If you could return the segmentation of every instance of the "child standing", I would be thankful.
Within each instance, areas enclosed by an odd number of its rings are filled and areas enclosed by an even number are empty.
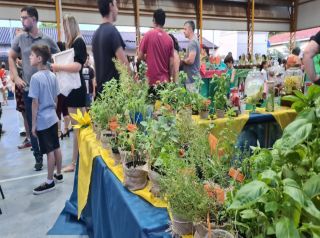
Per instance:
[[[31,49],[30,64],[40,70],[31,77],[29,92],[29,97],[33,98],[32,105],[32,134],[38,138],[40,147],[41,154],[47,154],[48,172],[47,181],[34,189],[33,192],[36,195],[44,193],[53,190],[55,186],[54,178],[56,182],[63,182],[63,175],[61,174],[62,158],[59,142],[58,133],[58,119],[56,111],[57,96],[59,93],[58,83],[54,74],[47,69],[46,62],[51,59],[51,55],[49,49],[46,45],[34,45]],[[54,174],[55,164],[57,167],[57,174]]]

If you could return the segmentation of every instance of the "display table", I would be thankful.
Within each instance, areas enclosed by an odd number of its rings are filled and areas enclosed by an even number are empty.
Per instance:
[[[166,232],[169,226],[169,218],[166,208],[156,208],[140,197],[127,190],[107,166],[100,155],[93,160],[93,170],[91,178],[90,189],[86,206],[81,215],[81,220],[85,222],[89,237],[93,237],[98,238],[102,237],[119,238],[130,237],[135,238],[144,237],[142,238],[151,237],[149,238],[171,237],[170,233]],[[78,168],[75,177],[74,189],[69,201],[67,201],[65,209],[72,215],[77,216],[77,198]]]
[[[170,221],[166,207],[161,208],[162,204],[153,198],[144,197],[143,190],[136,191],[136,194],[126,189],[121,182],[121,177],[116,171],[119,166],[112,165],[110,157],[106,151],[102,149],[98,141],[96,141],[92,128],[88,128],[82,129],[79,135],[79,146],[80,156],[79,163],[76,170],[73,191],[70,198],[67,202],[63,212],[75,217],[79,216],[80,220],[85,223],[89,237],[132,238],[149,237],[154,238],[167,237],[171,237],[171,233],[167,231],[169,227]],[[294,114],[291,109],[283,109],[273,114],[267,113],[259,114],[243,115],[233,120],[237,125],[242,120],[246,120],[244,128],[239,130],[240,134],[247,130],[247,126],[255,128],[258,125],[265,123],[277,123],[278,120],[283,125],[290,122],[285,117],[290,114],[290,118],[294,119]],[[217,124],[223,125],[230,119],[216,119]],[[211,121],[197,119],[200,124],[205,126]],[[83,209],[78,208],[80,203]],[[156,206],[151,205],[155,201]],[[255,133],[260,130],[254,129]]]

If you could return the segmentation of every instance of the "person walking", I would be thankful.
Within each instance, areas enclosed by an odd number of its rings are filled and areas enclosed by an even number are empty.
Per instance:
[[[102,17],[102,22],[97,30],[94,34],[92,41],[92,50],[94,59],[95,67],[96,78],[97,88],[96,90],[97,96],[102,92],[104,83],[110,81],[112,78],[119,79],[119,74],[114,64],[113,59],[115,58],[127,66],[129,73],[130,70],[129,64],[124,50],[125,44],[119,32],[113,24],[116,22],[118,13],[117,1],[115,0],[112,1],[108,0],[97,0],[99,11]]]

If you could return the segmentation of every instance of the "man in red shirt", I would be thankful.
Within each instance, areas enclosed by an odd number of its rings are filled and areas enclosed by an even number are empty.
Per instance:
[[[165,12],[161,9],[157,9],[153,15],[153,20],[154,28],[146,33],[143,38],[140,44],[139,48],[138,57],[138,61],[142,60],[146,61],[148,69],[147,72],[147,76],[150,86],[155,86],[156,84],[170,81],[174,80],[175,75],[173,73],[173,59],[174,53],[173,42],[170,36],[164,31],[163,27],[165,23]]]

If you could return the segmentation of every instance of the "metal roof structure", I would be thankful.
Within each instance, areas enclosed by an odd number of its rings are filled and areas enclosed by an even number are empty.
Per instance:
[[[9,47],[14,37],[16,28],[14,28],[0,27],[0,46],[5,47]],[[136,36],[135,32],[120,32],[121,35],[126,45],[126,49],[131,50],[135,50],[136,48]],[[176,33],[172,33],[177,39],[179,43],[179,45],[181,49],[186,48],[189,41],[189,40],[184,37],[183,33],[178,32]],[[83,37],[86,44],[86,45],[90,46],[91,44],[94,31],[92,31],[82,30],[81,33]],[[57,30],[54,28],[41,28],[41,31],[45,34],[49,36],[55,41],[57,41]],[[213,49],[215,45],[211,42],[204,38],[203,40],[203,44],[206,48]],[[6,50],[1,53],[0,51],[0,54],[7,54],[7,50]]]
[[[166,11],[167,15],[166,27],[171,28],[181,28],[185,20],[190,19],[196,19],[199,11],[197,5],[199,0],[184,0],[180,1],[164,0],[118,0],[119,6],[119,15],[117,25],[123,25],[134,26],[134,5],[135,1],[139,1],[139,7],[140,25],[148,27],[152,25],[152,14],[155,9],[162,8]],[[203,29],[224,30],[247,30],[247,12],[248,0],[203,0]],[[289,31],[290,27],[290,7],[293,1],[297,1],[302,4],[307,4],[317,0],[255,0],[255,31]],[[7,1],[5,0],[0,3],[5,9],[1,14],[0,18],[5,19],[18,19],[20,7],[27,4],[36,6],[39,10],[40,14],[40,20],[45,21],[55,21],[55,0],[15,0]],[[99,24],[101,19],[97,9],[95,0],[61,0],[62,10],[63,13],[70,13],[74,15],[80,23]]]

